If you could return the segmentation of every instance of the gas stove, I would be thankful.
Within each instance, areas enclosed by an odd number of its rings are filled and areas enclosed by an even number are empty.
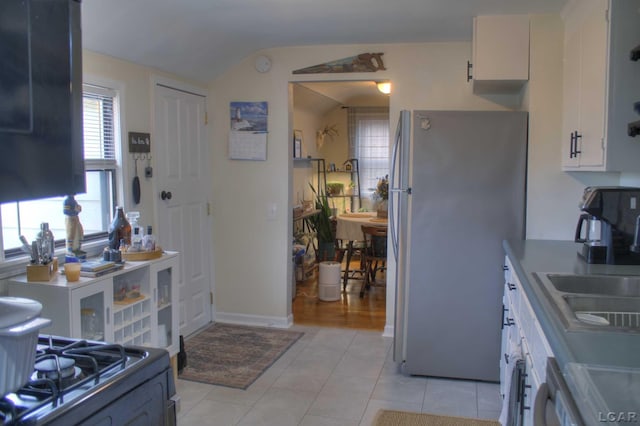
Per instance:
[[[115,345],[102,342],[41,335],[38,340],[34,370],[29,381],[21,389],[0,398],[0,425],[56,425],[125,424],[134,419],[144,424],[165,425],[175,424],[175,406],[174,401],[175,389],[168,353],[161,349]]]

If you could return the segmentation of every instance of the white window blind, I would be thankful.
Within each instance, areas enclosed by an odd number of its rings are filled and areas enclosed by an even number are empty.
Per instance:
[[[359,163],[361,186],[361,195],[370,196],[377,186],[378,180],[389,173],[389,109],[385,107],[349,107],[348,114],[349,142],[350,154],[352,158],[357,158]]]
[[[97,86],[85,85],[83,97],[84,129],[84,157],[87,170],[106,169],[115,169],[116,165],[116,159],[114,125],[114,99],[116,95],[115,91]]]

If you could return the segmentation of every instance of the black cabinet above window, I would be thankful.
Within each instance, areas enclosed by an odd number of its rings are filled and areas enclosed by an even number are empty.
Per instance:
[[[1,0],[0,5],[0,54],[3,59],[3,65],[0,69],[0,171],[0,202],[17,201],[84,192],[85,186],[82,135],[82,55],[80,2],[76,0]]]

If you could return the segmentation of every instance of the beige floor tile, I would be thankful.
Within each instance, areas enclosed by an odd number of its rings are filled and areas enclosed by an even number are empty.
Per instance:
[[[437,379],[429,378],[427,382],[425,395],[422,410],[425,413],[441,414],[457,416],[472,417],[477,417],[478,412],[477,407],[477,394],[476,383],[471,381]]]
[[[205,399],[201,401],[187,413],[178,419],[179,426],[229,426],[234,425],[249,411],[251,407],[243,405],[233,404],[226,402],[214,401]]]
[[[318,416],[306,415],[300,424],[300,426],[358,426],[359,422],[355,420],[338,419]]]
[[[497,419],[501,406],[499,385],[490,383],[409,376],[402,374],[397,364],[393,361],[392,339],[382,337],[380,332],[295,326],[291,328],[306,333],[246,390],[241,390],[180,380],[176,384],[181,407],[178,419],[181,426],[201,425],[326,426],[342,426],[369,425],[380,408],[417,412]]]
[[[487,383],[481,382],[477,382],[478,410],[491,411],[500,411],[502,406],[502,399],[500,395],[499,384]]]
[[[347,352],[341,359],[335,368],[334,373],[340,375],[371,378],[376,379],[380,374],[385,360],[381,358],[372,358],[362,354],[358,354]]]
[[[265,393],[238,423],[240,425],[297,425],[302,419],[316,397],[316,392],[300,391],[285,389],[271,388]]]
[[[425,396],[427,379],[419,377],[414,377],[397,374],[382,374],[377,382],[372,395],[372,399],[377,400],[405,402],[408,403],[417,404],[421,407]]]

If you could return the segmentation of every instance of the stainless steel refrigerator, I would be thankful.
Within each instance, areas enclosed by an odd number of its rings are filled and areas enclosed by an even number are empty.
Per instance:
[[[524,238],[527,141],[528,116],[526,112],[477,111],[401,111],[392,158],[390,209],[391,240],[396,258],[396,301],[394,347],[394,357],[406,374],[492,381],[499,381],[499,357],[501,324],[504,254],[501,241],[512,238]]]

